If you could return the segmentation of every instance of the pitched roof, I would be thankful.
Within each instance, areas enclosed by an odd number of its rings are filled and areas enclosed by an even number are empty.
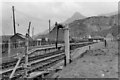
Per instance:
[[[11,39],[16,36],[18,36],[24,39],[26,38],[23,36],[21,35],[23,34],[17,33],[16,34],[10,37],[10,39]]]
[[[23,35],[19,33],[17,33],[10,38],[13,38],[14,36],[18,36],[22,38],[22,39],[26,39],[26,35]],[[32,40],[32,39],[29,35],[29,39]]]
[[[16,33],[16,35],[17,35],[24,39],[26,38],[26,36],[19,33]]]

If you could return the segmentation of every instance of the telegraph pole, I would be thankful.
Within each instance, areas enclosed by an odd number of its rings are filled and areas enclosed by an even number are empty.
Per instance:
[[[26,46],[25,51],[25,78],[29,77],[28,76],[28,54],[29,42],[29,37],[30,33],[29,35],[30,31],[30,28],[31,22],[29,22],[29,26],[28,31],[26,34],[26,44],[25,48]]]
[[[28,34],[30,37],[30,30],[31,22],[29,22]]]
[[[50,44],[50,19],[49,21],[49,29],[48,40],[49,46]]]
[[[50,19],[49,22],[49,35],[50,33],[50,25],[51,27],[50,23]]]
[[[13,22],[14,32],[14,36],[16,34],[16,30],[15,23],[15,15],[14,10],[14,6],[12,6],[13,16]]]

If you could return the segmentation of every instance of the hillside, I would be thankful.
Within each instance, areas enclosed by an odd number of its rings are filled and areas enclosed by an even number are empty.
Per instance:
[[[75,12],[71,17],[67,19],[63,22],[61,23],[64,24],[69,24],[76,20],[83,19],[86,17],[84,16],[78,12]],[[39,38],[45,35],[47,36],[49,32],[48,28],[47,30],[46,30],[42,33],[40,33],[34,36],[35,38]],[[54,26],[56,25],[52,25],[51,28],[52,29],[50,33],[52,34],[50,34],[52,39],[55,37],[57,36],[55,35],[54,34],[55,32],[56,35],[55,31],[56,31],[56,28]],[[60,33],[62,31],[61,29]],[[54,30],[54,31],[53,32],[53,30]],[[60,36],[60,35],[59,34],[59,36]]]
[[[105,47],[100,48],[100,45],[99,48],[95,48],[99,46],[95,45],[93,49],[89,50],[88,50],[84,53],[82,54],[84,55],[79,55],[75,60],[66,66],[60,71],[52,75],[52,78],[56,78],[57,77],[58,79],[63,78],[79,78],[80,80],[84,79],[89,80],[117,80],[119,71],[118,66],[119,68],[118,63],[119,65],[118,56],[118,42],[110,42],[109,40],[108,45],[105,49]],[[81,50],[79,47],[75,52],[75,53],[80,54]],[[73,52],[72,54],[74,54]],[[117,79],[114,79],[115,78]]]
[[[109,13],[106,14],[102,14],[98,16],[110,16],[115,15],[119,12],[117,11]]]
[[[82,19],[76,20],[70,23],[69,22],[70,33],[70,37],[74,38],[77,37],[84,37],[88,35],[95,36],[100,36],[104,37],[109,33],[110,33],[114,36],[117,36],[119,34],[118,29],[119,29],[118,26],[118,15],[114,15],[109,17],[103,16],[94,16]],[[50,31],[49,37],[51,40],[55,40],[56,36],[56,28],[55,26],[51,32]],[[64,38],[63,34],[64,32],[65,31],[61,30],[59,32],[59,40],[63,40],[63,36]]]

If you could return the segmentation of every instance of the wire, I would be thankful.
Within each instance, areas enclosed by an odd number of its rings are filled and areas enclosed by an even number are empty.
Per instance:
[[[20,14],[18,15],[23,16],[23,18],[28,20],[33,19],[37,21],[39,20],[40,21],[44,21],[44,20],[37,18],[35,18],[21,11],[15,7],[14,9],[15,11],[15,15],[16,15]],[[9,2],[10,3],[3,3],[6,4],[8,6],[10,7],[8,8],[11,8],[12,11],[12,6],[15,6],[13,5],[15,4],[11,5],[13,4]],[[16,18],[17,18],[17,17],[16,16]]]
[[[41,21],[48,22],[44,19],[41,19],[33,16],[31,15],[30,17],[30,14],[28,14],[19,10],[15,5],[14,12],[15,10],[15,14],[16,18],[15,16],[16,20],[15,25],[18,26],[22,26],[20,27],[25,26],[27,26],[30,21],[31,21],[35,28],[35,25],[40,25],[39,21]],[[14,6],[14,4],[9,2],[7,3],[3,3],[6,4],[8,7],[9,5],[9,7],[11,10],[12,12],[12,6]],[[55,27],[51,27],[51,31],[53,28]],[[10,18],[12,18],[12,13],[11,16]],[[21,23],[22,20],[24,23]],[[17,16],[18,16],[18,17],[17,18]],[[20,21],[20,19],[21,19],[21,20]],[[36,24],[36,22],[37,22],[37,23]],[[35,23],[35,24],[34,25],[34,23]],[[31,25],[31,27],[32,27],[32,26]]]
[[[32,20],[33,19],[37,21],[39,20],[40,21],[44,21],[44,20],[37,18],[31,16],[23,12],[16,9],[15,8],[16,13],[20,14],[20,15],[25,17],[29,19],[27,20]]]
[[[23,17],[24,18],[30,19],[29,18],[31,17],[26,14],[22,12],[20,12],[20,11],[15,9],[16,16],[17,15],[19,15]]]

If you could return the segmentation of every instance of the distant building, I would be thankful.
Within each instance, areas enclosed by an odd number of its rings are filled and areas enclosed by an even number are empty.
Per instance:
[[[97,42],[104,41],[104,37],[99,36],[95,36],[90,38],[89,37],[89,41]]]
[[[22,42],[26,40],[26,36],[19,33],[14,34],[16,35],[11,36],[11,38],[10,38],[12,42],[21,42],[22,40]],[[29,37],[29,41],[32,41],[32,39],[33,38]]]
[[[14,48],[15,46],[15,48],[19,46],[24,46],[25,45],[26,35],[23,35],[19,33],[16,33],[16,34],[10,37],[10,41],[12,44]],[[33,40],[29,35],[29,41],[32,41]]]
[[[106,36],[106,40],[108,41],[108,40],[112,41],[114,38],[112,34],[110,33],[109,32]]]
[[[120,40],[120,35],[119,33],[116,37],[116,39]]]
[[[92,38],[91,35],[88,35],[88,38]]]

